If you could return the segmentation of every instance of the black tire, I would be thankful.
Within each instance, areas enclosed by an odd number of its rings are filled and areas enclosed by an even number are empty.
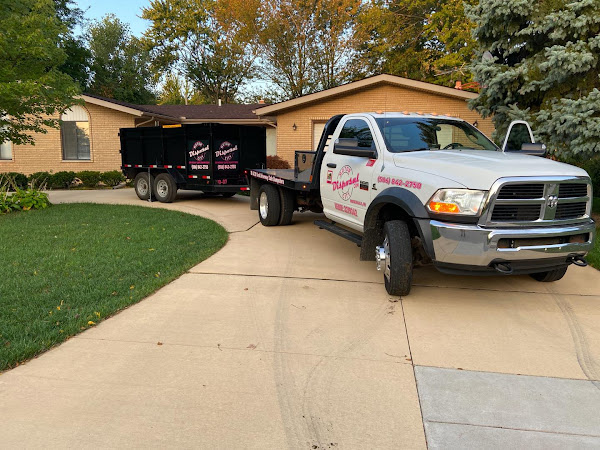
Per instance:
[[[384,281],[386,290],[389,295],[402,296],[408,295],[411,289],[413,270],[413,263],[411,239],[408,227],[405,221],[398,220],[385,222],[384,229],[384,239],[382,247],[386,249],[386,259],[384,265]]]
[[[169,174],[165,173],[161,173],[155,177],[154,184],[154,194],[157,200],[164,203],[170,203],[174,201],[177,195],[177,185],[173,177]]]
[[[283,226],[288,225],[292,222],[292,218],[295,208],[295,197],[293,192],[287,189],[279,188],[281,201],[281,214],[279,224]]]
[[[141,172],[136,175],[134,182],[134,188],[137,195],[141,200],[147,200],[150,198],[151,190],[153,190],[154,177],[150,174],[150,179],[148,172]],[[153,197],[154,199],[154,194],[152,191]]]
[[[563,278],[567,271],[568,267],[567,265],[562,268],[554,269],[549,271],[530,274],[532,278],[540,282],[552,282],[557,281]]]
[[[236,195],[236,192],[224,192],[220,194],[222,195],[221,196],[225,198],[230,198]]]
[[[259,193],[259,204],[258,213],[260,221],[264,226],[274,226],[278,224],[280,220],[281,208],[281,202],[278,189],[274,186],[267,184],[261,186]]]

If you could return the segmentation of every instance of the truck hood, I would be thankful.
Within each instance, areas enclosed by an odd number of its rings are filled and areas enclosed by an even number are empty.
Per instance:
[[[489,190],[492,184],[498,179],[504,177],[533,176],[588,176],[585,170],[567,164],[561,163],[541,157],[496,151],[470,150],[435,150],[431,151],[422,151],[393,154],[394,163],[397,167],[415,170],[449,179],[471,189]]]

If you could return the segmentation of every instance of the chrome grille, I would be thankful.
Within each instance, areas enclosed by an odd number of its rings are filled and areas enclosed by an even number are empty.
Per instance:
[[[587,218],[590,199],[589,194],[589,180],[582,177],[550,177],[546,178],[536,177],[527,178],[526,177],[500,179],[492,189],[489,203],[482,218],[482,223],[492,226],[508,226],[512,224],[540,226]]]
[[[555,219],[561,220],[570,219],[574,219],[585,215],[587,206],[587,202],[581,202],[579,203],[568,203],[558,204],[556,210]]]
[[[533,221],[539,219],[540,215],[541,205],[496,205],[492,214],[492,221],[499,222],[528,221]]]
[[[566,198],[583,197],[587,196],[587,184],[577,183],[578,184],[572,183],[567,183],[559,185],[559,198]]]
[[[540,184],[510,184],[503,186],[498,195],[497,199],[533,199],[542,198],[544,194],[544,184],[538,183]]]

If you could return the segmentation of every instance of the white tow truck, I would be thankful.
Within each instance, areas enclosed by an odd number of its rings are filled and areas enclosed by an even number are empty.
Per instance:
[[[407,295],[410,291],[414,266],[432,264],[442,272],[461,274],[529,274],[538,281],[548,282],[562,279],[569,265],[586,266],[585,256],[594,244],[595,224],[591,218],[592,186],[588,174],[582,169],[545,158],[545,146],[535,142],[529,126],[523,122],[512,122],[502,149],[497,146],[472,125],[458,118],[432,115],[389,113],[360,113],[335,116],[328,121],[316,152],[296,151],[294,169],[284,170],[255,169],[249,171],[252,209],[257,209],[261,223],[266,226],[290,225],[294,211],[322,212],[328,220],[315,220],[316,225],[354,242],[361,247],[360,260],[376,260],[377,269],[383,271],[386,290],[390,295]]]

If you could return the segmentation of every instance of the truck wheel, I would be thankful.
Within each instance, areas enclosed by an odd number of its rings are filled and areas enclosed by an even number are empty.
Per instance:
[[[279,223],[281,211],[281,204],[280,197],[277,187],[268,184],[264,184],[259,191],[259,219],[264,226],[273,226]]]
[[[165,203],[170,203],[174,201],[176,197],[177,193],[177,186],[175,181],[171,175],[165,173],[161,173],[155,178],[154,183],[154,194],[159,201]]]
[[[408,295],[411,288],[413,268],[413,261],[411,243],[411,239],[407,224],[403,221],[399,220],[385,222],[384,229],[384,240],[381,246],[376,248],[377,255],[376,256],[378,267],[384,271],[384,280],[386,291],[391,295]]]
[[[540,282],[552,282],[557,281],[563,278],[567,271],[567,265],[565,267],[544,272],[530,274],[531,277]]]
[[[136,176],[134,180],[134,185],[135,191],[138,197],[142,200],[148,200],[150,196],[151,187],[154,182],[154,178],[151,174],[149,179],[149,173],[143,172],[139,172]]]
[[[281,216],[279,221],[279,225],[288,225],[291,223],[294,210],[295,210],[295,197],[292,191],[283,188],[279,188],[280,195],[281,201]]]

